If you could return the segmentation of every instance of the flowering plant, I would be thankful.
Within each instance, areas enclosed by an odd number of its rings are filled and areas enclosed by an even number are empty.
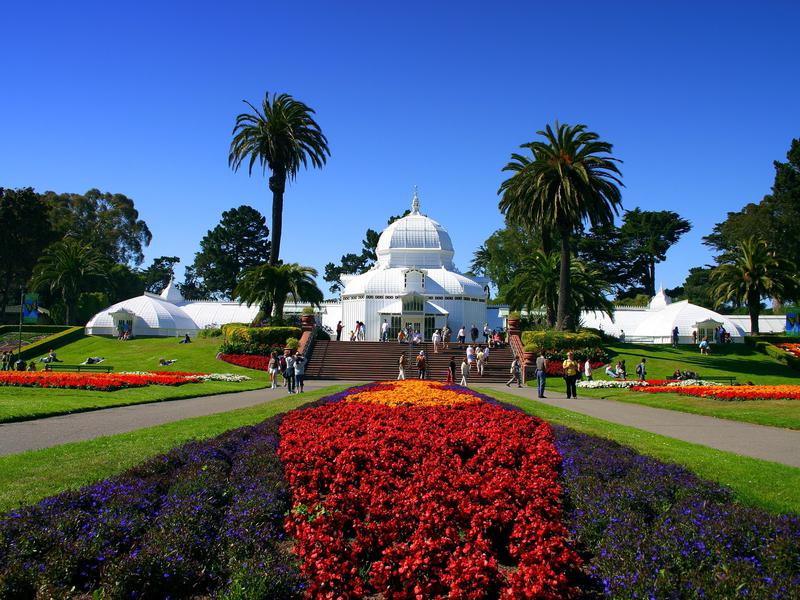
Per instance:
[[[800,399],[800,386],[796,385],[743,385],[739,386],[721,385],[715,385],[709,381],[701,384],[692,384],[673,386],[669,385],[659,386],[633,387],[633,391],[652,393],[660,393],[669,392],[684,395],[730,401],[735,400],[761,400],[784,399]]]
[[[226,354],[224,353],[219,355],[220,360],[239,366],[256,370],[268,371],[270,355],[231,354]]]
[[[184,374],[159,372],[153,373],[90,373],[50,372],[46,371],[26,372],[0,372],[0,385],[11,386],[48,388],[81,389],[100,391],[113,391],[124,388],[143,387],[149,385],[177,386],[202,381],[199,377],[193,375],[188,377]]]

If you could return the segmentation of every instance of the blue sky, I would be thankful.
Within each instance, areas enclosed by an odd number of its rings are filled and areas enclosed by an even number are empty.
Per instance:
[[[725,214],[765,195],[773,181],[773,159],[783,160],[792,138],[800,136],[800,76],[796,54],[797,2],[617,2],[603,3],[511,2],[460,2],[365,2],[5,3],[0,12],[4,24],[0,68],[4,84],[0,99],[0,186],[82,193],[92,187],[130,195],[155,236],[145,258],[178,254],[184,267],[192,261],[200,240],[229,207],[250,204],[269,216],[272,201],[264,177],[233,173],[226,164],[231,129],[244,99],[260,103],[266,91],[288,92],[315,108],[333,154],[324,170],[305,172],[286,191],[282,258],[318,267],[358,248],[366,227],[381,229],[387,217],[408,207],[413,187],[418,184],[423,211],[449,229],[456,248],[455,264],[466,270],[474,249],[502,223],[495,195],[511,152],[550,122],[584,123],[611,143],[623,162],[625,208],[674,209],[695,225],[657,268],[657,279],[669,287],[681,284],[689,268],[712,260],[701,239]]]

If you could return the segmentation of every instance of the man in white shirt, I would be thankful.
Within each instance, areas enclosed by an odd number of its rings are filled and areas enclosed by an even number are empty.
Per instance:
[[[386,319],[384,321],[381,327],[381,341],[383,342],[388,342],[389,325]]]

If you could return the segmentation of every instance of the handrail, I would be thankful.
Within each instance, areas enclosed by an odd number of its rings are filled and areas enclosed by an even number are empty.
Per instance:
[[[519,360],[521,367],[522,379],[522,383],[526,384],[526,365],[524,361],[524,350],[519,334],[509,334],[509,344],[515,357]]]

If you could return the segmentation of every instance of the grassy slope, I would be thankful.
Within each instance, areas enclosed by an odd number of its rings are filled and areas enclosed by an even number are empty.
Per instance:
[[[77,364],[92,356],[106,357],[106,365],[114,366],[116,372],[150,370],[231,373],[249,375],[253,381],[239,383],[207,382],[174,387],[164,386],[151,386],[107,392],[10,387],[0,387],[0,422],[26,420],[93,409],[256,389],[266,387],[268,379],[266,373],[242,368],[215,359],[220,339],[198,339],[190,344],[179,344],[176,338],[137,339],[125,342],[99,337],[87,337],[57,350],[57,356],[67,364]],[[178,359],[172,367],[158,367],[159,358]]]
[[[701,356],[694,346],[681,346],[677,349],[661,346],[626,344],[615,344],[607,347],[616,354],[611,362],[625,359],[629,377],[635,377],[635,367],[644,356],[647,360],[648,370],[647,377],[651,379],[664,379],[670,377],[675,370],[691,370],[704,377],[726,376],[736,377],[739,383],[752,382],[758,384],[800,384],[800,373],[744,345],[735,345],[722,348],[714,346],[712,356]],[[646,394],[623,390],[591,390],[579,389],[579,394],[583,396],[603,398],[759,424],[795,429],[800,429],[800,402],[795,400],[739,401],[734,402],[684,396],[677,394]],[[558,378],[548,378],[548,388],[565,391],[563,380]],[[608,379],[602,371],[597,370],[595,379]]]
[[[253,407],[170,423],[137,431],[8,456],[0,457],[0,512],[37,501],[44,497],[81,486],[116,474],[149,458],[191,440],[211,437],[233,428],[257,423],[269,417],[341,390],[347,386],[334,386],[304,394],[278,399]]]
[[[564,409],[521,398],[515,395],[491,390],[480,390],[500,400],[517,406],[552,423],[567,426],[578,431],[611,439],[666,462],[680,464],[704,478],[722,483],[730,487],[739,501],[760,507],[773,512],[791,512],[800,514],[800,469],[720,451],[605,421]]]

